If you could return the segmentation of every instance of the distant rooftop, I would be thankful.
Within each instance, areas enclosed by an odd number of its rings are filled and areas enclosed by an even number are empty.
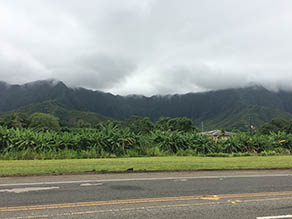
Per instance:
[[[201,132],[202,135],[205,135],[215,137],[223,136],[225,137],[234,136],[237,134],[233,132],[224,131],[224,132],[220,130],[213,130],[211,131]]]

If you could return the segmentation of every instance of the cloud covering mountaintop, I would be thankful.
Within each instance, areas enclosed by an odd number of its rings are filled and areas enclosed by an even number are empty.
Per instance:
[[[291,41],[292,35],[292,2],[288,0],[248,0],[244,1],[224,0],[219,1],[207,0],[196,1],[188,0],[128,0],[122,1],[116,0],[83,1],[79,0],[1,0],[0,8],[0,80],[12,83],[20,83],[49,78],[56,78],[72,86],[79,86],[121,94],[142,94],[146,95],[182,93],[244,86],[255,82],[271,89],[292,89],[292,45]]]

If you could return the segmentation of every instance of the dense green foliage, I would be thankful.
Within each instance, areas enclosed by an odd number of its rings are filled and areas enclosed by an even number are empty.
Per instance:
[[[105,122],[112,119],[93,112],[87,112],[75,110],[67,108],[64,106],[57,103],[56,101],[49,100],[41,103],[31,104],[17,109],[18,112],[24,113],[28,115],[31,115],[38,112],[47,113],[59,118],[59,122],[61,126],[72,127],[86,128],[91,127],[95,127],[97,123],[101,122]],[[7,113],[2,116],[2,117],[6,117]],[[12,113],[8,113],[8,115],[10,114]]]
[[[185,117],[181,118],[177,118],[161,117],[156,123],[156,128],[165,131],[181,131],[188,132],[196,129],[197,130],[193,125],[193,121]]]
[[[44,131],[49,130],[56,131],[60,131],[61,128],[59,122],[59,118],[56,117],[50,114],[40,113],[35,113],[30,116],[24,113],[18,112],[11,112],[13,113],[9,113],[2,117],[2,120],[0,120],[0,125],[2,125],[9,128],[26,128],[28,127],[33,129],[36,131]]]
[[[189,132],[195,130],[199,131],[198,130],[193,124],[192,120],[185,117],[181,118],[176,118],[162,117],[157,121],[153,124],[151,121],[148,117],[132,116],[130,118],[123,123],[119,123],[124,125],[123,126],[128,128],[133,132],[136,134],[145,134],[155,130],[156,129],[164,131],[178,131]]]
[[[3,116],[1,123],[5,126],[9,128],[24,128],[28,127],[29,123],[29,118],[27,114],[19,112],[13,112],[11,113],[10,113],[5,116]]]
[[[41,113],[35,113],[33,114],[32,114],[29,120],[30,120],[29,127],[35,130],[40,131],[45,131],[49,130],[54,131],[59,131],[61,128],[59,124],[58,118],[53,116],[49,114]]]
[[[143,134],[148,133],[154,129],[154,125],[153,124],[148,117],[132,116],[127,120],[126,119],[125,126],[127,127],[133,132],[136,134]]]
[[[271,133],[269,135],[257,134],[251,136],[246,133],[240,133],[227,139],[214,140],[195,131],[176,131],[155,129],[146,133],[136,133],[132,131],[127,127],[120,126],[112,122],[104,124],[100,124],[97,129],[73,129],[68,132],[42,131],[36,131],[32,129],[18,128],[10,128],[0,127],[0,157],[3,159],[46,159],[69,158],[84,158],[117,157],[157,156],[172,155],[195,155],[224,156],[234,153],[238,155],[246,155],[259,154],[263,155],[288,154],[292,151],[292,134],[286,134],[285,132]]]
[[[258,131],[260,133],[265,134],[269,134],[271,132],[275,132],[275,133],[279,132],[283,132],[292,133],[292,121],[285,120],[280,118],[274,118],[274,119],[267,123],[262,126]]]

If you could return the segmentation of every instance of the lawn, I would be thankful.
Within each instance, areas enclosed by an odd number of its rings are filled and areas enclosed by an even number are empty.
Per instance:
[[[0,176],[25,175],[54,174],[65,174],[91,172],[93,171],[98,172],[124,172],[131,168],[135,171],[169,171],[192,170],[229,170],[252,169],[279,169],[292,168],[292,156],[270,156],[264,157],[260,156],[242,157],[180,157],[173,156],[169,157],[154,157],[132,158],[120,158],[98,159],[84,159],[50,160],[0,160]]]

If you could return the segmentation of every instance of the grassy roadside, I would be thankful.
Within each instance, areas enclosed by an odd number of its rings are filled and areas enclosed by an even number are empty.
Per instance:
[[[267,157],[255,156],[250,157],[157,157],[135,158],[123,158],[101,159],[83,159],[61,160],[0,160],[0,176],[27,175],[50,174],[58,174],[81,173],[89,171],[104,172],[123,172],[132,167],[136,171],[161,171],[194,170],[228,170],[251,169],[277,169],[292,168],[292,156],[271,156]]]

